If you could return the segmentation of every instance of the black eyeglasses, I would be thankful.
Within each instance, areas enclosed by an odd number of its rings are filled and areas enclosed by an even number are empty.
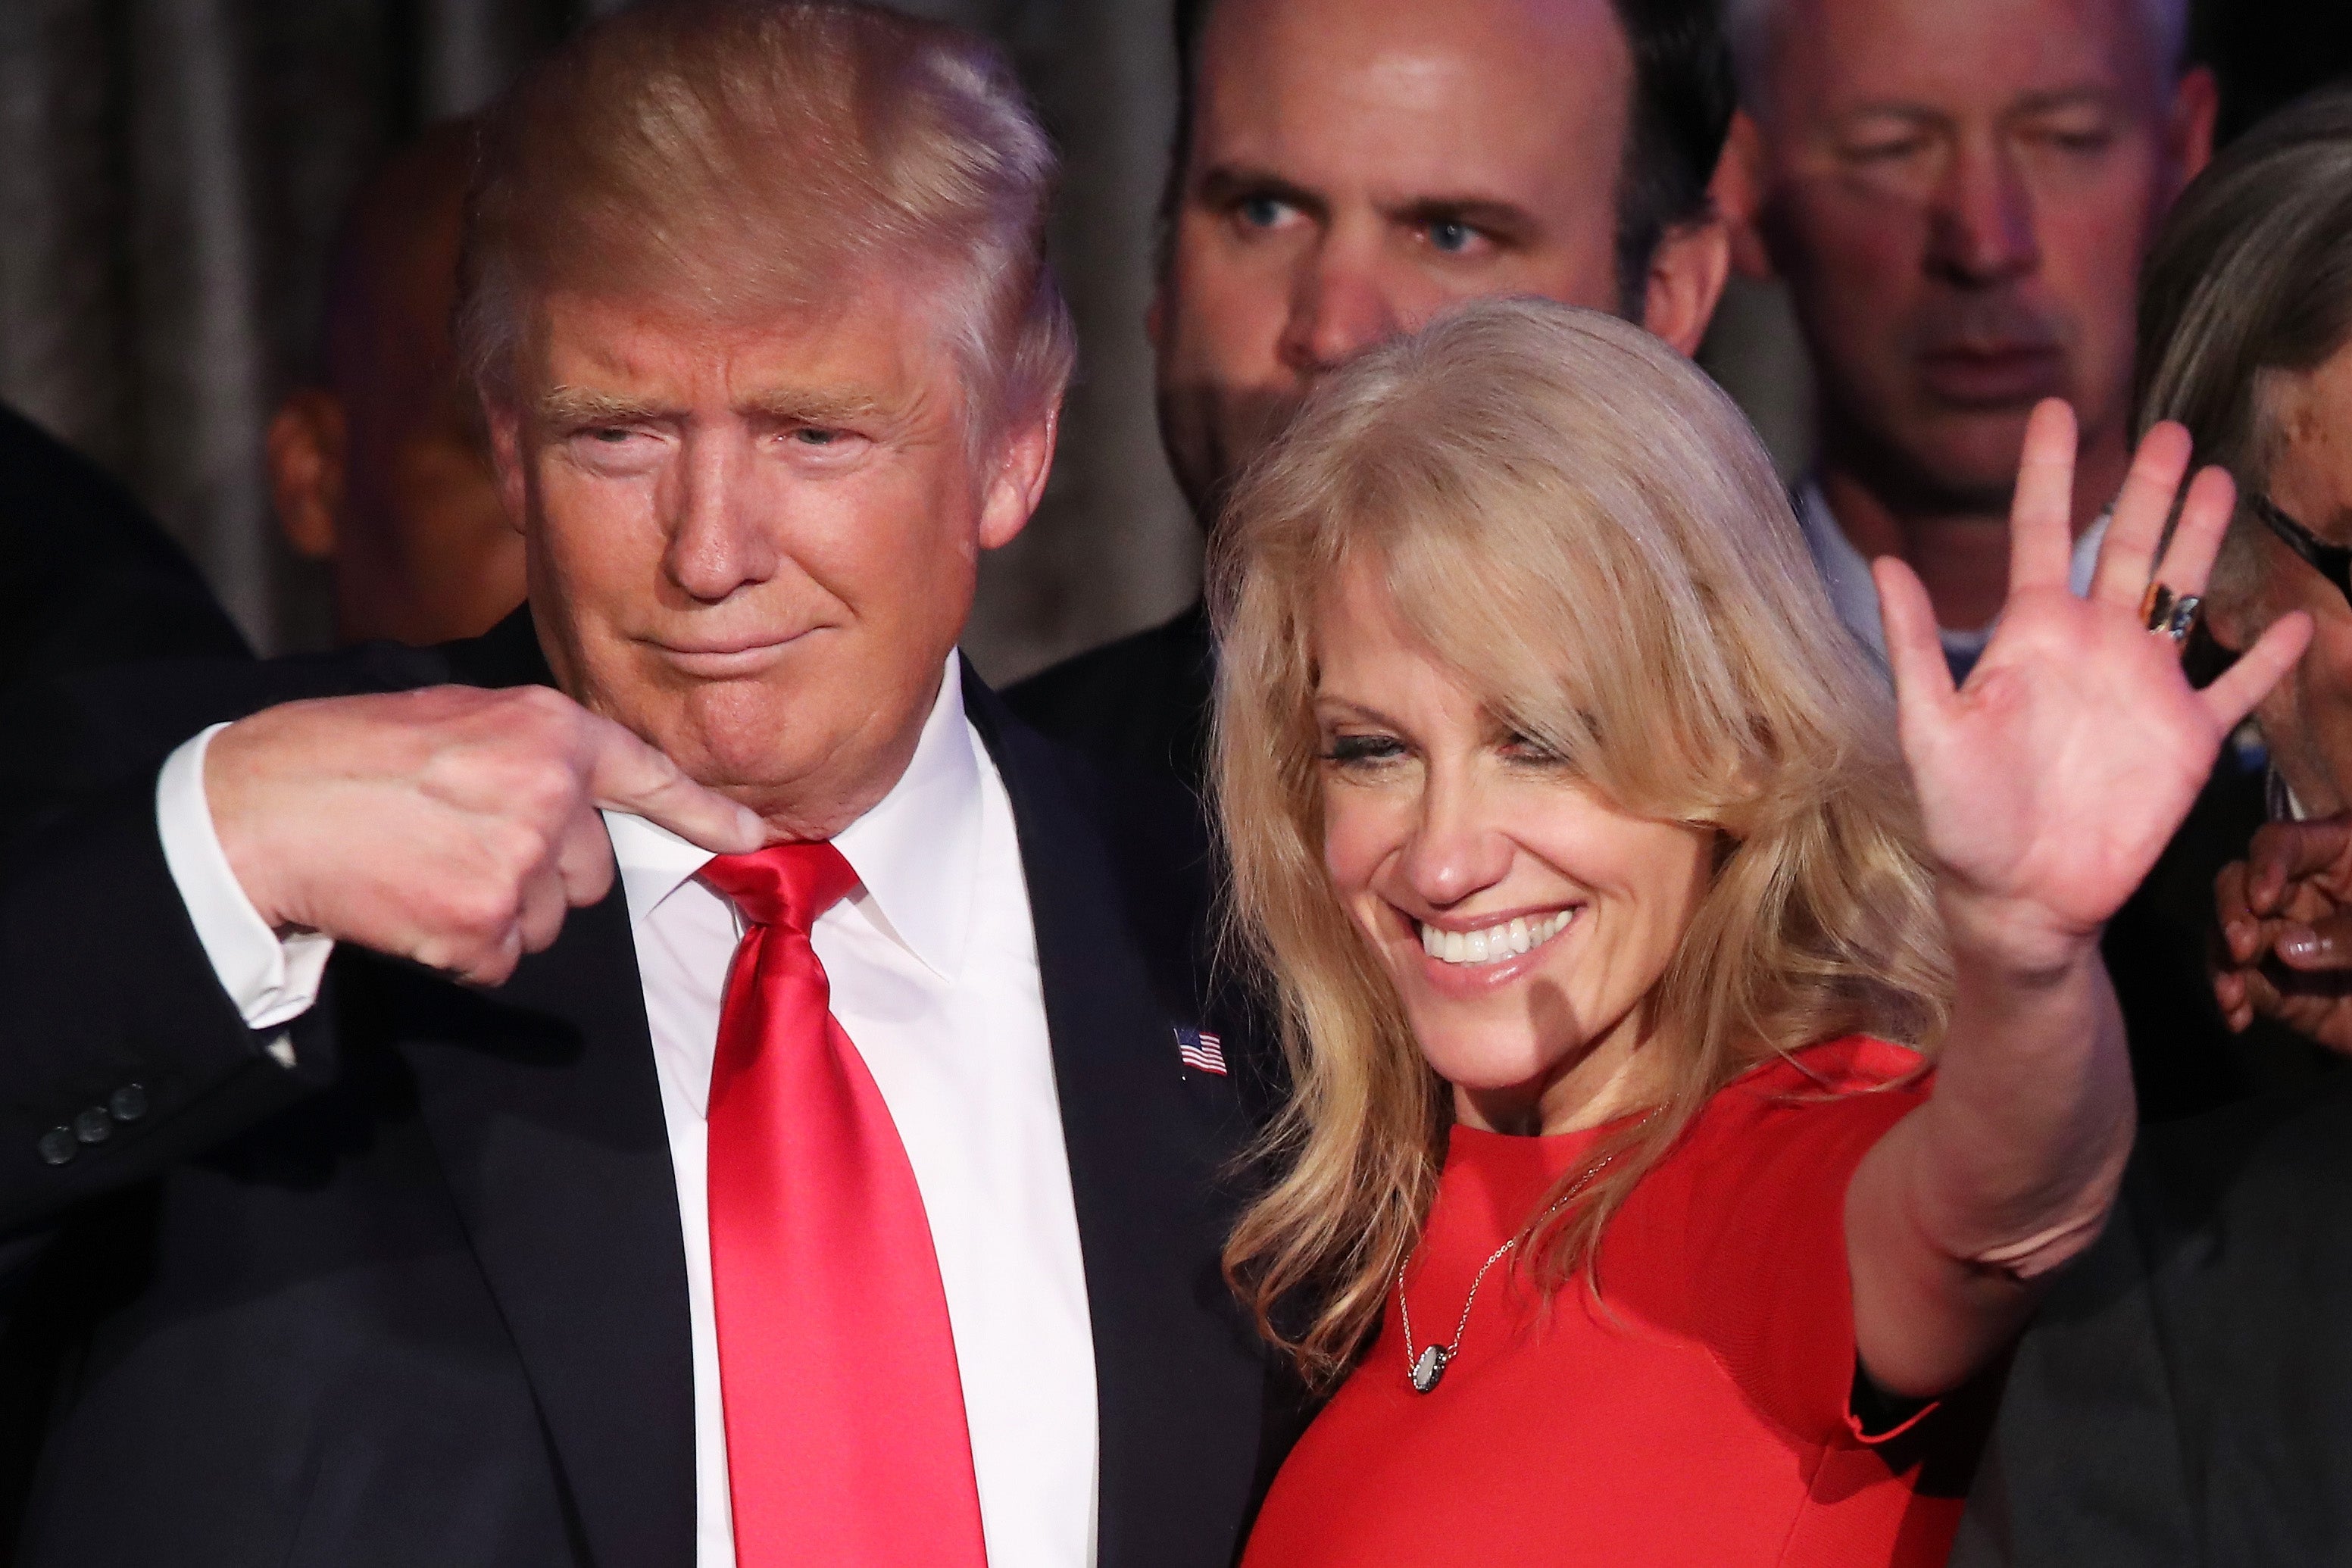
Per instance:
[[[2352,548],[2326,543],[2261,495],[2250,493],[2243,497],[2244,504],[2276,537],[2324,577],[2352,604]]]

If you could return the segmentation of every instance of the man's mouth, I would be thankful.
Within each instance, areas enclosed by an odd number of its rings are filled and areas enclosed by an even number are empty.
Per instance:
[[[745,637],[700,639],[691,642],[656,641],[654,645],[672,666],[690,675],[713,679],[738,677],[761,670],[797,637],[764,633]]]
[[[1928,390],[1945,402],[1972,406],[2013,407],[2065,391],[2065,362],[2059,350],[2047,344],[2021,342],[1938,349],[1922,354],[1917,363]]]
[[[1497,963],[1527,953],[1552,939],[1569,927],[1577,910],[1572,907],[1531,921],[1523,916],[1475,931],[1450,931],[1416,921],[1424,953],[1450,965],[1473,966]]]

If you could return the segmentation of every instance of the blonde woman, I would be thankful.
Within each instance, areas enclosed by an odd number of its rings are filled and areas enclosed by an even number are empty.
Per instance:
[[[2032,419],[2015,505],[2010,598],[1968,686],[1953,691],[1923,590],[1901,565],[1877,567],[1898,694],[1891,706],[1819,588],[1767,459],[1738,411],[1685,362],[1622,321],[1543,303],[1478,304],[1335,375],[1236,495],[1213,590],[1223,645],[1217,773],[1242,929],[1279,988],[1295,1089],[1271,1145],[1276,1174],[1229,1244],[1227,1268],[1267,1331],[1332,1397],[1278,1477],[1246,1553],[1248,1564],[1940,1563],[1971,1442],[1952,1394],[2000,1356],[2049,1272],[2096,1234],[2130,1142],[2133,1114],[2123,1036],[2095,939],[2189,806],[2226,732],[2298,652],[2308,626],[2291,616],[2204,693],[2180,677],[2170,599],[2147,611],[2146,587],[2198,595],[2231,500],[2225,476],[2198,477],[2159,568],[2155,552],[2189,464],[2186,437],[2160,427],[2137,453],[2087,600],[2067,591],[2074,424],[2054,403]]]

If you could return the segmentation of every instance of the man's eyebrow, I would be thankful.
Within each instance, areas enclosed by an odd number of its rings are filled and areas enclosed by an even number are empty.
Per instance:
[[[816,426],[861,422],[889,413],[888,405],[872,394],[853,389],[816,387],[775,387],[754,392],[737,402],[738,412],[781,423]]]
[[[539,415],[547,422],[560,425],[625,424],[656,419],[675,414],[674,410],[652,400],[560,384],[548,390],[537,400]]]
[[[1318,218],[1328,216],[1328,203],[1318,195],[1271,171],[1241,164],[1221,164],[1205,171],[1194,186],[1194,199],[1213,206],[1223,206],[1245,198],[1271,199],[1294,206]]]
[[[2117,94],[2105,88],[2090,85],[2031,93],[2022,97],[2013,107],[2011,113],[2029,115],[2042,114],[2082,107],[2103,109],[2114,106]]]
[[[1919,102],[1905,100],[1872,100],[1854,105],[1836,114],[1831,123],[1841,128],[1871,119],[1891,119],[1921,125],[1948,127],[1954,123],[1953,117],[1945,110]]]
[[[1506,240],[1525,241],[1539,232],[1540,225],[1533,214],[1513,203],[1489,197],[1465,195],[1420,196],[1388,209],[1391,219],[1421,227],[1443,222],[1459,223]]]

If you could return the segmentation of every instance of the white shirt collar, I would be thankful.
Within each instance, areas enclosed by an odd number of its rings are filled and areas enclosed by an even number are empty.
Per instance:
[[[1884,665],[1886,658],[1878,596],[1868,562],[1853,544],[1831,510],[1816,476],[1808,475],[1799,485],[1793,498],[1800,529],[1840,619]],[[2074,542],[2069,579],[2074,594],[2087,595],[2109,517],[2105,513]],[[1990,626],[1961,632],[1939,627],[1939,636],[1948,655],[1969,656],[1981,652],[1990,638]]]
[[[970,937],[980,843],[982,800],[977,743],[965,720],[959,657],[950,652],[934,704],[907,768],[885,796],[833,840],[862,884],[849,902],[933,972],[948,979],[960,973]],[[712,859],[710,853],[636,816],[609,810],[604,814],[630,904],[640,915],[648,914]]]

